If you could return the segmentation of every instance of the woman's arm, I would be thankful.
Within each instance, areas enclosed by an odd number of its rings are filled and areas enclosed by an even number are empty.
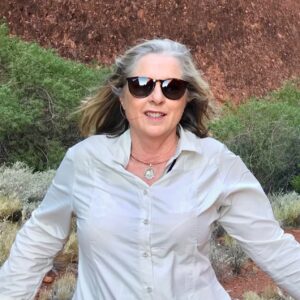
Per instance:
[[[226,167],[230,166],[225,173],[225,168],[222,175],[224,184],[224,207],[219,220],[222,225],[230,235],[238,241],[248,255],[266,272],[271,276],[278,285],[285,290],[296,299],[300,300],[300,246],[295,240],[293,236],[283,232],[278,223],[274,218],[273,212],[269,201],[257,180],[246,167],[242,161],[227,150],[225,150],[223,158],[223,165],[227,165],[226,160],[231,162]]]
[[[70,148],[57,171],[56,175],[45,197],[40,205],[32,214],[31,218],[27,221],[19,232],[13,245],[9,257],[0,270],[0,299],[33,299],[40,285],[45,274],[51,269],[54,256],[62,249],[70,230],[71,217],[73,209],[72,198],[72,191],[74,179],[74,166],[71,149]]]

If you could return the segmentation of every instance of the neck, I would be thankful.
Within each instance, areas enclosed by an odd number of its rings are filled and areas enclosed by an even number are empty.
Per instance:
[[[168,159],[175,153],[177,145],[178,139],[175,131],[174,134],[169,135],[165,137],[157,138],[146,138],[133,133],[131,133],[131,139],[132,143],[131,148],[131,153],[137,158],[147,162],[153,162]]]

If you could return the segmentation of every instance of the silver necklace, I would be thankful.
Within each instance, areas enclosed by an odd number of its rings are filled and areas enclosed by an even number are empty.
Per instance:
[[[154,178],[155,176],[155,172],[152,166],[162,164],[168,161],[169,159],[166,160],[161,162],[153,163],[148,163],[140,160],[135,157],[131,154],[130,153],[130,157],[134,160],[147,166],[144,172],[144,177],[148,180],[150,180]]]

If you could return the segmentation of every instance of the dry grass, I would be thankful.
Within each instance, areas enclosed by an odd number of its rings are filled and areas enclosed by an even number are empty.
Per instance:
[[[63,250],[63,254],[67,259],[70,262],[77,262],[78,260],[78,246],[77,237],[75,231],[72,231],[66,244]]]
[[[251,291],[244,293],[243,298],[243,300],[295,300],[291,297],[286,295],[278,288],[276,288],[272,286],[267,286],[263,292],[259,295],[256,293],[252,291]]]
[[[76,233],[76,221],[74,217],[72,220],[72,228],[68,240],[65,245],[63,249],[58,254],[55,258],[54,263],[54,268],[59,271],[65,270],[69,263],[77,263],[78,261],[78,243]]]
[[[228,255],[228,256],[227,260],[231,268],[231,269],[235,275],[239,275],[241,271],[243,266],[247,260],[247,256],[239,244],[231,237],[227,234],[225,234],[224,237],[224,246],[226,247],[226,251]]]
[[[295,192],[290,192],[292,193],[283,194],[271,195],[270,198],[272,205],[275,217],[280,222],[282,226],[286,227],[287,226],[299,226],[300,224],[300,195]]]
[[[49,300],[53,299],[52,296],[52,290],[43,288],[43,289],[40,290],[38,300]]]
[[[62,300],[69,300],[71,299],[75,289],[76,283],[76,278],[74,274],[70,272],[67,272],[61,277],[55,281],[52,294],[53,300],[57,299]]]
[[[243,299],[244,300],[263,300],[263,298],[262,298],[257,294],[254,292],[250,291],[245,293],[244,292]]]
[[[17,232],[19,229],[19,225],[6,221],[0,223],[0,266],[2,265],[7,258],[9,254],[12,245],[15,239]]]
[[[40,300],[71,300],[75,290],[76,283],[76,279],[75,275],[71,272],[70,271],[66,271],[66,273],[60,277],[56,279],[52,287],[53,288],[44,288],[40,290],[39,295],[37,299]]]
[[[6,220],[12,218],[13,218],[14,215],[19,212],[21,215],[22,207],[23,209],[22,204],[19,199],[4,196],[0,196],[0,220]]]

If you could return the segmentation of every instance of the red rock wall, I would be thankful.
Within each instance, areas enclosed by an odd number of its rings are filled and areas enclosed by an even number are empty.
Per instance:
[[[238,101],[253,95],[263,95],[269,90],[279,87],[284,80],[300,75],[300,0],[294,0],[192,0],[167,0],[163,1],[151,0],[132,1],[128,0],[51,0],[47,1],[35,0],[0,0],[0,15],[5,17],[12,34],[20,36],[26,40],[39,42],[42,46],[56,48],[60,55],[85,62],[96,61],[103,64],[113,63],[113,58],[141,38],[166,37],[185,43],[190,47],[198,65],[204,72],[212,87],[217,99],[223,101],[229,98]]]

